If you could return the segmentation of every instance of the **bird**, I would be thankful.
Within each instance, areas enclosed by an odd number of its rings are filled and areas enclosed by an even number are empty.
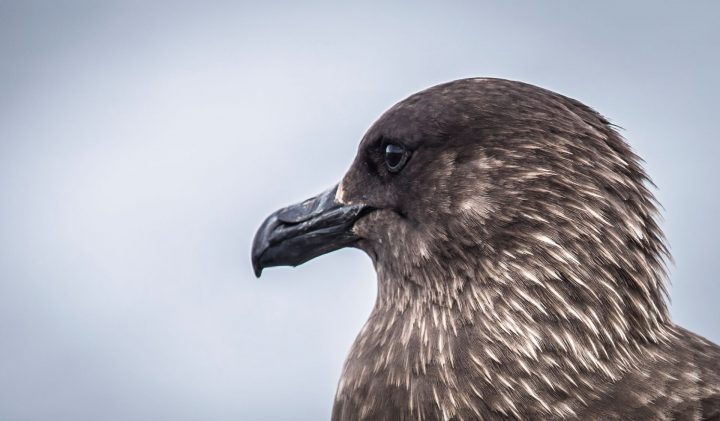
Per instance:
[[[332,420],[467,420],[542,419],[701,420],[720,419],[720,346],[674,323],[669,316],[667,285],[671,256],[659,222],[659,204],[653,194],[654,185],[617,126],[582,102],[527,83],[496,78],[471,78],[442,83],[411,95],[383,113],[362,138],[352,165],[338,184],[315,197],[272,213],[260,226],[253,240],[251,258],[256,277],[271,266],[296,266],[345,246],[360,249],[370,257],[377,275],[377,296],[373,309],[349,351],[336,389]]]

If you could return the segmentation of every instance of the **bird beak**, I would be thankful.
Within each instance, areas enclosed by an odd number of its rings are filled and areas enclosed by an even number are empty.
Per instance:
[[[317,196],[274,212],[262,223],[254,238],[251,255],[253,267],[256,276],[260,278],[263,268],[277,266],[298,266],[316,257],[353,244],[360,238],[352,231],[354,223],[371,208],[364,205],[343,205],[336,200],[337,185]]]

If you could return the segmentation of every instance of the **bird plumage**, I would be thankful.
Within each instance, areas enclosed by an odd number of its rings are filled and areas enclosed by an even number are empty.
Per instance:
[[[580,102],[528,84],[498,79],[465,79],[433,87],[405,99],[386,112],[365,134],[354,162],[337,189],[336,200],[340,205],[370,208],[353,223],[354,246],[368,252],[378,274],[378,295],[374,309],[351,349],[339,381],[333,413],[333,420],[538,419],[712,419],[720,416],[720,347],[672,323],[666,304],[666,263],[670,256],[658,223],[657,205],[641,162],[607,119]],[[404,169],[396,174],[387,171],[382,162],[382,147],[388,143],[401,144],[412,153]]]

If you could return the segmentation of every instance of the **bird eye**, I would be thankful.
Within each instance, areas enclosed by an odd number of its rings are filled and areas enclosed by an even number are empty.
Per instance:
[[[388,144],[385,149],[385,162],[387,167],[390,172],[396,173],[400,171],[406,163],[409,157],[409,153],[404,147],[394,144]]]

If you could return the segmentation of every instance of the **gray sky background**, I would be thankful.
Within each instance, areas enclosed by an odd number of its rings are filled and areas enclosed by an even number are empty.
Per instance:
[[[344,357],[373,304],[376,286],[370,260],[358,251],[346,250],[319,258],[299,268],[267,270],[260,281],[253,277],[249,259],[251,237],[264,216],[278,207],[310,196],[338,181],[351,162],[363,131],[389,106],[421,88],[466,76],[496,76],[534,83],[586,102],[626,129],[623,133],[646,162],[664,208],[665,227],[676,262],[672,270],[672,313],[677,322],[713,340],[720,341],[719,282],[720,227],[718,113],[720,61],[720,7],[717,2],[540,2],[343,3],[172,2],[0,1],[0,420],[138,420],[327,419]]]

